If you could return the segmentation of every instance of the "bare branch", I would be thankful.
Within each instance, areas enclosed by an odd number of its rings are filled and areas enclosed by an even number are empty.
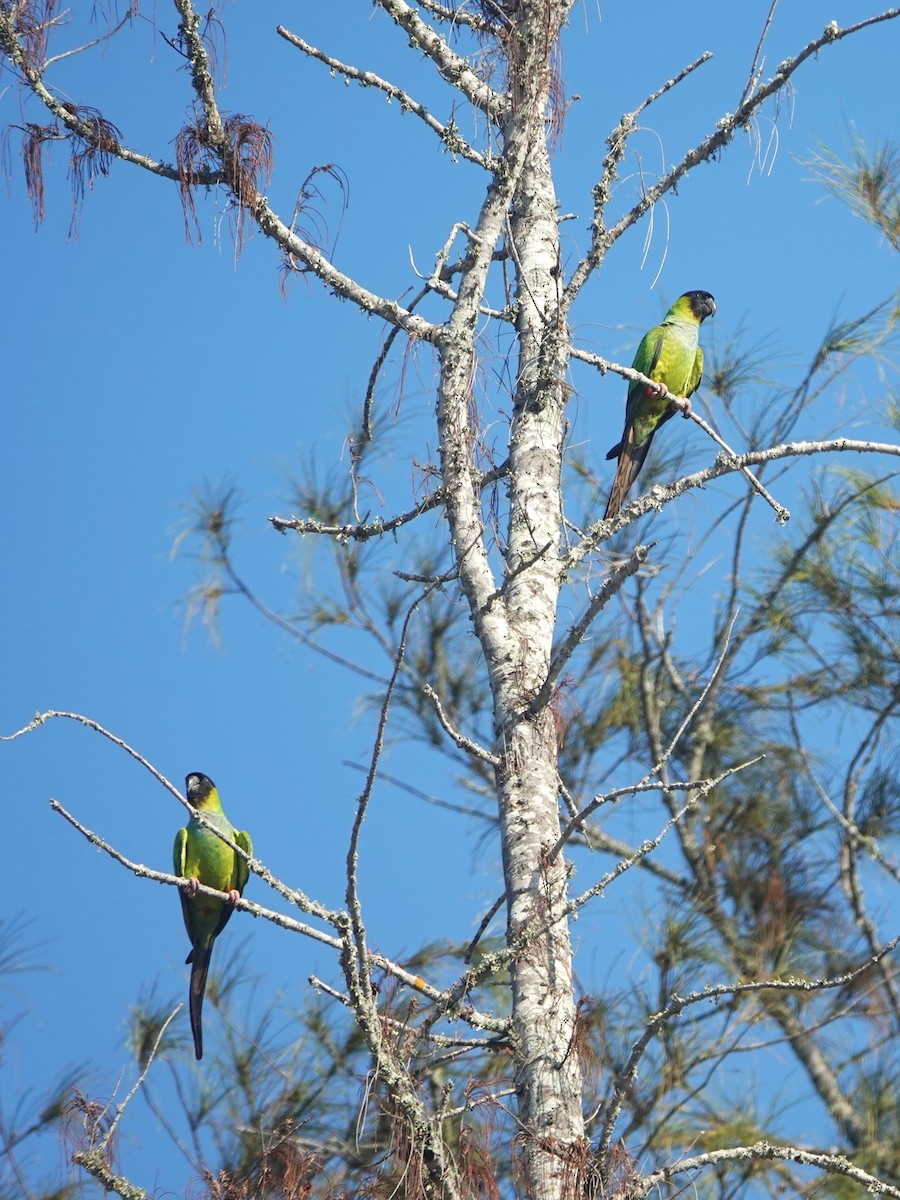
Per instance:
[[[47,722],[55,718],[71,719],[100,734],[118,746],[137,761],[185,807],[190,811],[193,811],[176,786],[172,783],[135,749],[92,719],[81,714],[64,711],[49,710],[43,713],[37,713],[29,724],[9,735],[0,735],[0,742],[11,741],[34,731]]]
[[[309,56],[320,61],[331,69],[365,87],[373,87],[383,92],[392,100],[398,100],[402,110],[411,112],[422,120],[439,138],[451,155],[457,155],[487,170],[494,170],[493,163],[472,147],[463,139],[454,121],[444,125],[427,110],[424,105],[414,100],[409,94],[370,71],[365,71],[343,62],[314,47],[279,24],[275,30],[281,37]]]
[[[567,914],[575,913],[592,899],[603,893],[610,884],[659,847],[666,836],[688,812],[694,810],[703,799],[726,779],[760,761],[759,757],[737,765],[722,772],[714,778],[685,785],[689,789],[696,788],[697,794],[690,797],[683,806],[672,815],[654,838],[645,840],[628,859],[621,860],[595,884],[584,892],[568,901],[566,908]],[[674,785],[666,785],[665,791],[671,791]],[[563,844],[562,838],[554,852]]]
[[[641,112],[654,102],[680,83],[690,74],[713,57],[712,52],[706,52],[649,96],[631,112],[624,114],[606,140],[609,149],[604,161],[600,179],[594,188],[594,225],[597,229],[602,221],[602,214],[612,195],[612,188],[618,174],[618,169],[624,156],[628,138],[638,127],[637,119]]]
[[[101,1150],[77,1150],[72,1157],[72,1162],[81,1167],[101,1184],[105,1192],[115,1193],[123,1200],[152,1200],[152,1194],[132,1183],[125,1177],[117,1174],[110,1166]]]
[[[783,525],[787,523],[791,517],[790,511],[775,500],[754,474],[742,465],[740,471],[750,483],[754,489],[774,510],[778,524]],[[692,420],[714,441],[720,446],[731,459],[737,459],[737,454],[705,420],[692,408],[683,415]]]
[[[466,59],[454,52],[439,34],[419,16],[418,11],[403,0],[374,0],[408,35],[412,45],[423,51],[435,64],[442,78],[463,93],[473,106],[480,110],[495,123],[501,124],[509,114],[509,103],[506,97],[490,88],[473,72]]]
[[[311,519],[270,517],[270,522],[278,532],[285,533],[292,530],[300,534],[318,534],[332,537],[342,544],[352,540],[363,542],[395,531],[423,514],[443,505],[447,494],[447,487],[439,487],[426,496],[413,508],[395,517],[357,524],[329,525]],[[478,485],[481,491],[506,476],[509,465],[505,463],[479,476]]]
[[[419,0],[420,6],[440,20],[456,25],[466,26],[479,32],[499,35],[500,30],[496,27],[485,17],[478,13],[467,11],[461,7],[455,8],[441,3],[437,0]]]
[[[440,724],[452,741],[461,749],[475,757],[495,767],[500,761],[497,755],[490,752],[455,729],[450,723],[444,711],[437,693],[430,684],[426,683],[422,687],[423,692],[433,705]]]
[[[127,1107],[133,1098],[143,1086],[158,1052],[161,1043],[166,1031],[173,1020],[183,1008],[183,1004],[179,1003],[166,1018],[160,1027],[139,1077],[121,1104],[117,1106],[116,1113],[98,1149],[103,1150],[109,1147],[118,1125]]]
[[[118,34],[124,26],[132,20],[136,13],[137,5],[130,5],[122,17],[116,25],[105,33],[82,45],[47,58],[42,64],[40,70],[41,75],[45,74],[52,65],[63,60],[81,53],[110,40]]]
[[[154,174],[177,182],[181,179],[177,167],[132,150],[110,135],[109,122],[98,128],[97,122],[83,119],[75,106],[57,99],[44,84],[41,74],[30,62],[16,34],[14,7],[0,6],[0,48],[37,98],[69,133],[83,142],[119,159],[140,167]],[[207,172],[197,181],[205,186],[213,186],[223,181],[223,176],[215,172]]]
[[[201,32],[201,17],[196,13],[190,0],[172,0],[182,20],[181,29],[191,67],[192,83],[204,114],[206,136],[210,145],[219,152],[226,167],[225,151],[226,136],[215,93],[215,85],[206,48]]]
[[[778,0],[772,0],[756,49],[751,67],[740,99],[739,106],[744,103],[747,98],[758,85],[763,68],[762,51],[768,33],[778,4]]]
[[[571,550],[563,563],[563,570],[568,572],[607,538],[651,511],[660,511],[662,506],[691,488],[700,487],[714,479],[740,471],[745,467],[795,457],[823,454],[852,452],[878,454],[900,457],[900,444],[839,438],[822,441],[793,442],[763,450],[747,452],[733,457],[720,454],[712,466],[683,477],[671,484],[655,486],[642,496],[626,505],[616,516],[607,521],[600,520],[590,527],[583,541]]]
[[[599,195],[593,223],[592,247],[573,274],[564,294],[563,309],[567,311],[593,270],[601,263],[607,251],[623,233],[640,219],[691,170],[701,162],[708,161],[731,141],[739,129],[748,127],[753,116],[766,100],[780,91],[803,63],[822,49],[875,24],[897,18],[900,14],[900,9],[891,9],[843,29],[834,21],[828,24],[821,35],[807,44],[797,55],[782,62],[771,80],[758,86],[733,114],[724,114],[717,123],[716,131],[686,153],[680,162],[663,176],[655,185],[646,189],[640,200],[609,229],[605,225],[600,204],[605,204],[607,196]]]
[[[326,287],[341,297],[354,303],[364,312],[381,317],[389,323],[401,327],[412,337],[435,343],[440,335],[440,327],[411,312],[401,304],[372,292],[333,266],[321,251],[301,238],[278,217],[269,206],[265,197],[259,197],[256,204],[255,218],[261,231],[276,242],[293,266],[297,261],[317,276]]]
[[[50,800],[51,808],[57,812],[92,844],[138,877],[180,888],[186,883],[183,877],[160,871],[132,861],[79,821],[56,800]],[[242,896],[234,903],[237,909],[324,944],[339,952],[345,948],[342,940],[288,916],[255,903]],[[378,952],[368,951],[368,959],[371,966],[379,968],[438,1005],[445,1005],[449,994],[429,985],[421,976],[410,971]],[[266,870],[258,860],[252,858],[249,863],[256,874],[297,907],[328,920],[330,911],[310,900],[299,890],[288,888]],[[482,1014],[468,1004],[455,1009],[457,1017],[476,1027],[500,1034],[506,1030],[506,1022],[487,1014]],[[223,893],[198,882],[197,893],[220,899]],[[331,915],[336,926],[346,921],[346,915],[335,911]]]
[[[690,1158],[686,1158],[653,1172],[642,1179],[636,1189],[637,1195],[647,1196],[663,1183],[682,1174],[689,1173],[723,1162],[735,1162],[761,1160],[791,1161],[803,1165],[816,1167],[829,1174],[842,1175],[862,1185],[871,1194],[885,1195],[900,1199],[900,1189],[884,1182],[855,1166],[844,1156],[807,1151],[795,1146],[772,1145],[766,1142],[759,1142],[749,1146],[713,1151]]]

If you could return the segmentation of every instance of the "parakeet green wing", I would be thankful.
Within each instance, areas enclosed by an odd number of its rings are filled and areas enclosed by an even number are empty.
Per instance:
[[[702,377],[703,355],[698,340],[699,326],[705,318],[716,313],[716,304],[711,294],[702,290],[684,293],[672,306],[661,324],[648,331],[639,345],[632,367],[658,384],[657,389],[636,381],[630,384],[627,397],[625,426],[622,438],[607,454],[607,459],[618,458],[617,469],[604,516],[610,517],[618,513],[645,460],[655,431],[679,410],[671,398],[676,395],[687,399],[696,391]]]
[[[192,947],[186,961],[192,965],[189,995],[189,1007],[196,1058],[202,1059],[202,1008],[213,943],[232,915],[236,901],[243,891],[249,875],[247,861],[193,816],[187,826],[177,832],[173,852],[174,873],[189,881],[180,893],[184,922]],[[191,773],[186,780],[186,794],[191,805],[213,825],[249,855],[254,851],[249,833],[235,830],[224,814],[217,790],[211,779],[201,773]],[[227,894],[226,900],[197,893],[198,882]]]

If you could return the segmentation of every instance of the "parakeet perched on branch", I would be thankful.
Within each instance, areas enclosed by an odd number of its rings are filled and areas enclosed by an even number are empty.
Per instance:
[[[655,389],[639,382],[632,382],[628,388],[625,427],[621,441],[608,452],[607,459],[618,458],[617,469],[604,516],[608,518],[618,513],[632,484],[640,472],[656,430],[679,410],[671,397],[680,397],[688,401],[699,385],[703,369],[703,352],[698,341],[699,327],[703,320],[716,312],[715,300],[709,292],[696,290],[682,294],[668,311],[662,323],[649,331],[639,345],[631,367],[654,381],[658,385]]]
[[[190,1018],[196,1057],[202,1059],[202,1005],[214,940],[226,925],[246,884],[249,873],[246,861],[193,816],[187,826],[178,831],[173,850],[174,873],[188,880],[180,892],[184,922],[193,948],[185,961],[192,964],[189,995]],[[248,833],[235,830],[224,814],[217,790],[211,779],[200,773],[190,773],[186,779],[186,795],[190,804],[227,837],[248,854],[252,855],[252,842]],[[226,898],[216,898],[197,893],[199,883],[226,893]]]

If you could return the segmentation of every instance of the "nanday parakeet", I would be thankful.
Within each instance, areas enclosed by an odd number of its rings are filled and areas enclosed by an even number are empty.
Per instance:
[[[202,1032],[201,1011],[214,940],[226,925],[247,882],[249,873],[247,862],[193,815],[187,826],[177,832],[173,850],[174,872],[188,881],[180,892],[184,923],[193,948],[185,961],[192,965],[189,994],[189,1009],[196,1059],[202,1059]],[[190,804],[212,824],[249,855],[254,851],[249,833],[235,830],[224,814],[217,790],[211,779],[200,773],[191,773],[186,778],[186,795]],[[197,892],[198,882],[225,893],[228,899],[214,898]]]
[[[698,340],[699,328],[702,321],[716,312],[715,300],[709,292],[696,290],[682,294],[667,312],[662,323],[649,331],[641,341],[632,364],[633,368],[657,383],[655,390],[640,382],[632,382],[628,389],[624,432],[621,441],[608,452],[607,459],[618,458],[618,465],[604,516],[608,518],[618,513],[632,484],[640,472],[656,430],[680,408],[671,401],[674,395],[688,400],[700,384],[703,368],[703,352]]]

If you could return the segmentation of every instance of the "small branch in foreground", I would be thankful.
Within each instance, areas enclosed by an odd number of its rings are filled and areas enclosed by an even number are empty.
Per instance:
[[[113,1171],[101,1150],[76,1151],[72,1157],[73,1163],[81,1167],[101,1184],[105,1192],[115,1193],[123,1200],[152,1200],[151,1194]],[[155,1189],[153,1195],[157,1195]]]
[[[94,1137],[103,1131],[110,1104],[98,1113],[90,1106],[84,1109],[84,1129],[90,1148],[78,1150],[72,1156],[72,1162],[84,1170],[102,1184],[105,1192],[113,1192],[125,1200],[149,1200],[149,1194],[122,1176],[116,1175],[112,1168],[112,1144],[116,1129],[128,1105],[145,1083],[151,1066],[156,1057],[159,1047],[168,1027],[184,1005],[178,1004],[162,1024],[139,1077],[124,1100],[116,1108],[114,1117],[96,1142]],[[75,1103],[84,1100],[76,1094]]]
[[[102,1152],[110,1145],[116,1128],[128,1105],[143,1085],[148,1075],[151,1066],[157,1054],[161,1043],[166,1031],[173,1020],[183,1008],[183,1004],[179,1003],[167,1017],[161,1026],[148,1055],[147,1060],[139,1077],[121,1104],[117,1106],[115,1115],[106,1134],[97,1149]]]

